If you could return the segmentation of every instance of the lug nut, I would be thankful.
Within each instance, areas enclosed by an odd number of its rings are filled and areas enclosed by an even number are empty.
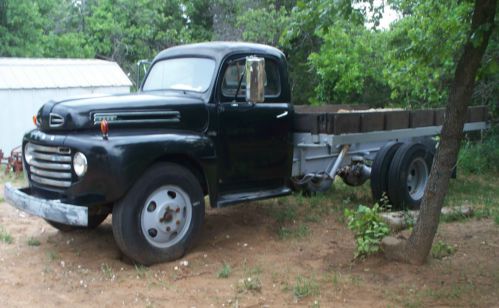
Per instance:
[[[153,228],[152,228],[148,230],[148,234],[152,237],[153,237],[153,238],[157,236],[157,230]]]
[[[156,204],[153,200],[152,202],[150,202],[147,208],[148,213],[149,212],[153,212],[156,208]]]

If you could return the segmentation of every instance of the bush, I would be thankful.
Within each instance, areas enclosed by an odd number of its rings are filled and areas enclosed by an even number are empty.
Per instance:
[[[477,174],[488,173],[499,173],[499,125],[495,125],[491,129],[487,131],[482,141],[475,142],[468,140],[464,141],[459,154],[458,163],[459,168],[466,172]]]
[[[356,249],[355,257],[373,254],[380,251],[380,242],[384,236],[389,234],[390,230],[387,224],[383,222],[379,214],[381,209],[377,203],[371,208],[359,204],[357,211],[352,211],[348,209],[345,209],[345,217],[347,218],[348,228],[355,233]]]

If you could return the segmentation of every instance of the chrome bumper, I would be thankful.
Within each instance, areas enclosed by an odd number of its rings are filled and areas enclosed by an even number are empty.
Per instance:
[[[58,200],[50,200],[38,198],[30,195],[29,192],[29,188],[18,189],[7,183],[4,187],[4,196],[6,201],[13,206],[27,213],[47,219],[56,222],[68,225],[81,226],[88,226],[88,208],[83,206],[79,206],[63,203]]]

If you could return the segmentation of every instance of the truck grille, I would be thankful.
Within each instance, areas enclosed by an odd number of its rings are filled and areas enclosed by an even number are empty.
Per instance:
[[[30,143],[28,148],[32,157],[28,164],[30,173],[30,178],[32,181],[45,186],[50,186],[60,188],[66,188],[71,186],[72,182],[72,172],[71,174],[72,164],[71,149],[67,147],[61,147],[43,146]]]

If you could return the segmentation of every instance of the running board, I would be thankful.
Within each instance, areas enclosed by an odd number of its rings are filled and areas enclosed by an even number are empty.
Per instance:
[[[283,196],[288,195],[292,193],[291,189],[287,187],[281,187],[276,189],[259,191],[229,194],[223,195],[218,198],[217,204],[217,208],[226,207],[235,204],[244,202],[264,199]]]

